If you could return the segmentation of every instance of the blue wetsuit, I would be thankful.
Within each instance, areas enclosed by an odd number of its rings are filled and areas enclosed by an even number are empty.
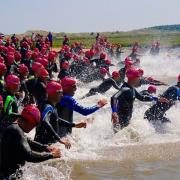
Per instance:
[[[75,99],[72,96],[64,95],[61,100],[57,105],[56,108],[57,108],[59,117],[66,120],[71,123],[73,123],[73,111],[75,111],[85,116],[89,115],[93,113],[99,109],[100,107],[96,105],[92,107],[84,107],[77,103]],[[59,136],[60,135],[62,137],[67,135],[67,134],[72,132],[72,128],[70,127],[62,127],[61,125],[59,133],[60,132]]]

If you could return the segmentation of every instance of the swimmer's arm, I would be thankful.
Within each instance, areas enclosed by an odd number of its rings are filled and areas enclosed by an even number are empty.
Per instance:
[[[147,102],[155,100],[158,100],[158,98],[152,96],[142,95],[135,90],[135,95],[138,100]]]
[[[30,146],[33,151],[44,152],[42,151],[47,151],[47,149],[48,145],[44,145],[38,142],[31,140],[33,139],[27,138],[28,142]]]
[[[43,119],[43,122],[47,131],[49,131],[52,135],[53,136],[57,139],[56,140],[60,141],[60,137],[59,136],[56,132],[52,126],[49,122],[50,115],[48,112]]]
[[[69,98],[68,108],[72,109],[77,112],[85,116],[89,115],[95,112],[99,109],[101,108],[97,105],[96,105],[92,107],[84,107],[76,102],[76,100],[72,98]]]
[[[120,88],[114,80],[112,80],[112,84],[115,89],[120,90]]]
[[[71,127],[69,128],[74,127],[75,127],[75,123],[72,123],[63,119],[59,117],[58,116],[59,124],[63,127]]]
[[[19,137],[21,138],[17,140],[19,140],[18,147],[22,155],[25,159],[26,161],[31,162],[41,162],[46,160],[54,158],[52,157],[54,156],[50,153],[44,152],[39,153],[41,152],[32,151],[27,141],[24,137]]]

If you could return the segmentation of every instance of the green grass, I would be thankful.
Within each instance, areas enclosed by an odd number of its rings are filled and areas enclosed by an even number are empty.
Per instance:
[[[122,32],[106,33],[101,33],[104,35],[109,39],[107,40],[113,44],[120,44],[124,47],[128,47],[132,45],[133,42],[138,41],[139,43],[140,44],[144,46],[149,46],[153,43],[152,42],[158,41],[157,40],[161,42],[161,46],[166,46],[164,47],[171,46],[180,45],[180,32],[166,32],[154,31],[146,30],[143,30],[139,31]],[[68,34],[70,41],[71,44],[77,41],[78,41],[83,43],[85,48],[90,48],[91,46],[95,41],[95,35],[91,35],[88,33],[80,33],[76,34]],[[62,45],[62,41],[63,39],[61,35],[61,39],[56,33],[54,40],[54,42],[53,47],[58,48],[60,48]]]
[[[113,44],[120,44],[124,47],[128,47],[132,45],[135,41],[138,41],[140,45],[147,46],[151,46],[152,42],[159,41],[160,41],[161,45],[166,47],[180,45],[180,31],[167,31],[147,29],[143,29],[139,30],[135,30],[126,32],[109,32],[99,33],[107,37],[109,42]],[[68,37],[70,38],[70,42],[71,44],[77,41],[81,42],[84,44],[84,48],[90,48],[91,46],[95,41],[96,32],[95,34],[94,32],[92,36],[90,33],[67,33]],[[64,33],[53,33],[54,39],[53,47],[56,48],[60,48],[62,45],[63,37]],[[33,32],[41,34],[45,36],[49,33],[45,31],[33,31]],[[32,32],[32,31],[28,31],[24,34],[19,35],[20,37],[25,36],[23,35],[30,36]]]

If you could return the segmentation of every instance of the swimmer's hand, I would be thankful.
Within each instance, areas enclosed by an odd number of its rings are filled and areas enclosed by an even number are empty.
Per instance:
[[[106,105],[107,104],[107,100],[106,99],[103,99],[99,100],[97,104],[98,104],[98,106],[102,107]]]
[[[81,122],[74,125],[76,126],[74,127],[79,128],[86,128],[87,124],[86,122]]]
[[[65,139],[60,139],[59,143],[60,142],[62,144],[64,144],[66,149],[70,149],[71,147],[71,142],[70,144],[69,140]]]
[[[45,149],[47,149],[47,151],[51,152],[56,149],[56,148],[52,146],[49,146]]]
[[[161,97],[157,100],[161,103],[169,103],[169,100],[163,97]]]
[[[60,158],[61,156],[61,154],[60,149],[54,148],[51,152],[53,156],[53,158]]]

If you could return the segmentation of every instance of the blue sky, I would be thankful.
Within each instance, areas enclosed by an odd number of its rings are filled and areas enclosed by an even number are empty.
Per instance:
[[[0,31],[6,34],[15,32],[16,33],[22,33],[28,30],[44,30],[56,32],[91,32],[114,31],[118,30],[123,31],[135,29],[157,25],[168,24],[180,24],[180,0],[0,0],[1,4],[0,17]]]

